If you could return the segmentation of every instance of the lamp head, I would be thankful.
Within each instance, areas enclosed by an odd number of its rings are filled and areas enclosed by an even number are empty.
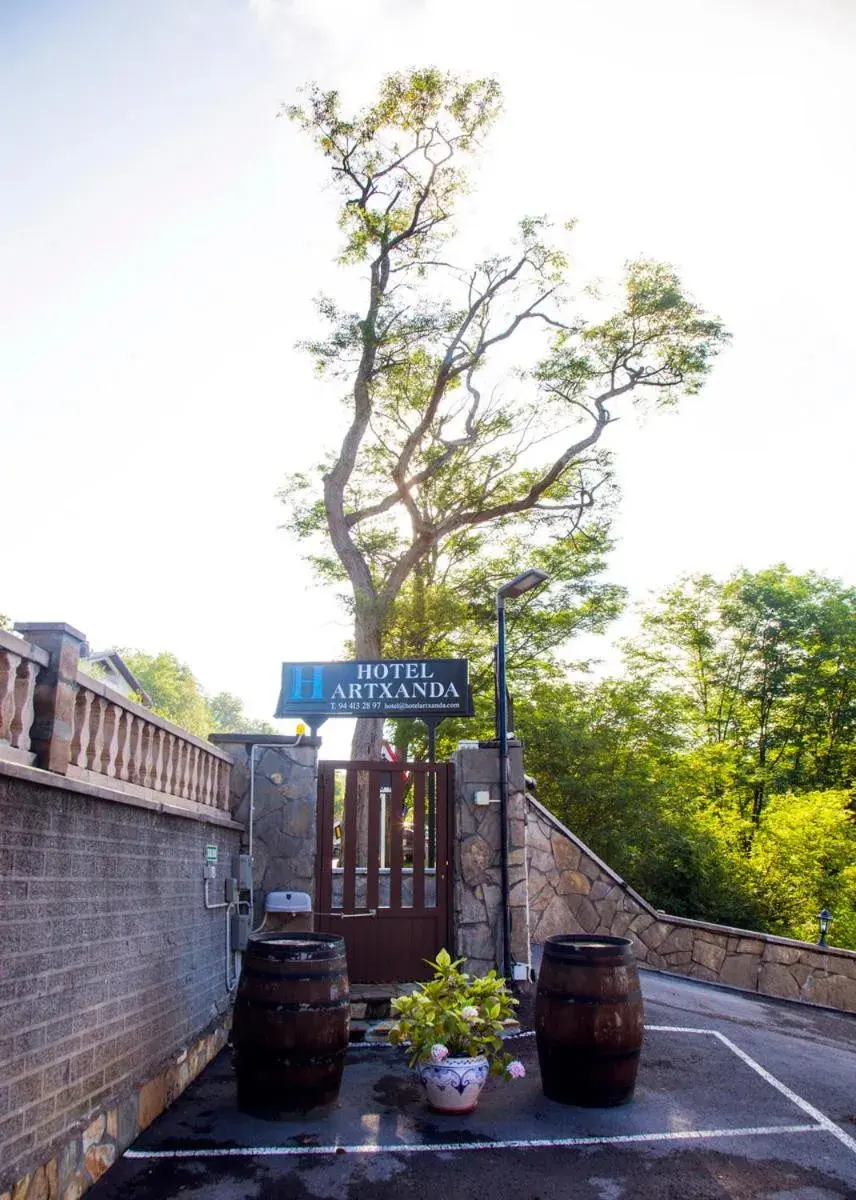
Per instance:
[[[821,934],[827,934],[832,918],[832,914],[827,908],[823,908],[818,915]]]
[[[539,586],[548,579],[548,574],[536,569],[529,569],[515,577],[497,590],[497,597],[501,599],[510,598],[515,598],[530,590]]]

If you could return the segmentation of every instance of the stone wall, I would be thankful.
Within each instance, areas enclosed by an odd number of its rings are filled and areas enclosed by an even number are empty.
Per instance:
[[[466,958],[468,971],[481,974],[502,963],[502,924],[498,754],[495,748],[459,748],[455,755],[455,839],[453,909],[456,956]],[[509,865],[511,944],[513,957],[519,961],[528,961],[523,817],[525,801],[521,745],[513,741],[509,748]],[[491,802],[485,805],[475,805],[475,794],[480,791],[489,793]]]
[[[582,932],[630,937],[640,965],[710,982],[726,984],[762,994],[814,1003],[856,1012],[856,953],[672,916],[655,910],[533,797],[525,797],[531,939],[537,945],[553,934]]]
[[[251,762],[254,762],[253,877],[253,903],[257,922],[262,919],[265,892],[278,889],[307,891],[315,905],[315,890],[317,762],[320,739],[300,735],[214,734],[208,739],[231,756],[233,763],[230,781],[230,810],[233,818],[249,829]]]
[[[210,810],[206,819],[159,810],[158,805],[20,764],[0,763],[0,1195],[25,1176],[38,1177],[26,1195],[76,1197],[136,1135],[152,1102],[150,1083],[170,1068],[169,1097],[179,1093],[208,1051],[191,1050],[207,1032],[220,1041],[231,1003],[226,981],[225,910],[206,911],[203,899],[203,866],[207,844],[219,847],[218,878],[211,888],[212,899],[222,899],[225,875],[240,844],[241,829],[225,814]]]

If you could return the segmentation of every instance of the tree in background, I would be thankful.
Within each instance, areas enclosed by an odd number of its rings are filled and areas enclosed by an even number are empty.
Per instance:
[[[626,647],[629,675],[621,680],[540,683],[517,702],[516,727],[525,740],[528,769],[537,777],[539,798],[656,906],[681,915],[814,940],[820,907],[834,912],[833,943],[856,948],[856,822],[852,792],[856,745],[856,591],[818,574],[795,575],[782,565],[757,573],[739,572],[721,583],[708,575],[682,580],[646,610],[641,635]]]
[[[660,685],[674,686],[683,698],[688,729],[699,749],[709,749],[729,773],[728,787],[738,799],[741,813],[757,826],[770,795],[786,790],[840,788],[852,785],[856,746],[856,590],[814,573],[799,576],[780,565],[758,573],[739,572],[721,584],[707,575],[685,579],[661,596],[643,617],[643,637],[627,648],[630,670]]]
[[[199,737],[207,737],[210,732],[228,732],[232,731],[274,733],[275,729],[269,723],[245,717],[240,699],[229,693],[223,692],[208,698],[190,668],[168,650],[152,655],[138,650],[122,649],[119,653],[153,700],[153,711]]]
[[[507,620],[507,645],[514,668],[514,688],[523,695],[540,680],[559,677],[569,665],[563,656],[572,637],[583,632],[600,633],[620,613],[624,600],[624,590],[600,579],[609,545],[606,523],[591,521],[585,529],[533,550],[517,540],[489,549],[482,538],[477,547],[460,546],[461,560],[450,567],[439,558],[429,560],[405,585],[392,611],[386,637],[399,655],[410,657],[460,657],[469,659],[475,718],[447,719],[440,729],[439,752],[449,751],[460,737],[493,737],[495,695],[493,647],[495,636],[495,593],[498,586],[515,574],[521,561],[542,569],[550,576],[552,587],[525,595],[510,608]],[[425,728],[419,720],[391,720],[392,738],[402,757],[424,752]]]
[[[283,492],[294,534],[312,540],[318,577],[346,587],[358,658],[401,652],[392,635],[396,604],[408,586],[412,598],[440,575],[453,593],[472,572],[475,557],[505,542],[522,541],[532,552],[581,528],[610,476],[600,439],[628,401],[645,396],[660,406],[699,390],[726,336],[723,325],[688,298],[671,268],[645,260],[628,264],[621,301],[591,317],[568,312],[569,267],[561,236],[544,217],[523,219],[511,247],[469,266],[456,258],[452,221],[457,203],[468,187],[467,165],[499,113],[501,96],[494,79],[463,80],[431,68],[392,75],[382,82],[376,102],[351,118],[343,113],[338,94],[311,88],[304,103],[285,110],[322,153],[342,199],[339,224],[345,238],[340,264],[360,268],[364,300],[356,311],[323,297],[317,307],[330,332],[307,346],[321,372],[343,382],[347,423],[337,450],[313,474],[292,476]],[[357,723],[352,756],[378,759],[383,722],[365,718]],[[529,368],[509,376],[508,343],[520,341]]]

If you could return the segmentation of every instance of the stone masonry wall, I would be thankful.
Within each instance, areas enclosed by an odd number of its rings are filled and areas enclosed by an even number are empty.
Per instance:
[[[225,911],[204,909],[202,871],[206,844],[219,847],[218,879],[211,887],[212,899],[223,899],[223,878],[240,843],[240,828],[220,812],[204,820],[174,815],[110,793],[27,766],[0,763],[0,1194],[18,1184],[14,1196],[76,1198],[136,1135],[161,1096],[173,1098],[223,1040],[230,1005],[225,958]]]
[[[542,944],[549,936],[560,933],[594,933],[631,938],[640,965],[711,982],[726,984],[762,994],[809,1002],[856,1012],[856,953],[667,915],[654,909],[533,797],[526,796],[526,829],[531,935],[533,944]]]
[[[315,905],[316,812],[317,762],[320,739],[303,736],[247,734],[213,734],[209,740],[231,756],[234,764],[230,775],[230,810],[235,820],[249,827],[250,771],[252,746],[256,745],[254,775],[253,871],[253,899],[256,922],[260,922],[263,914],[265,892],[278,889],[307,891]]]
[[[455,845],[453,907],[456,955],[467,960],[466,969],[480,975],[502,963],[502,914],[501,893],[498,753],[495,748],[460,748],[454,756],[455,772]],[[512,742],[509,749],[509,867],[511,943],[512,955],[516,960],[526,962],[529,957],[526,923],[524,843],[524,804],[522,752],[519,742]],[[489,791],[491,803],[482,806],[474,804],[477,791]]]

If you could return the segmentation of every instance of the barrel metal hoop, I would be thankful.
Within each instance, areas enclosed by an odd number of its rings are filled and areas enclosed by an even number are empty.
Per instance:
[[[245,960],[242,970],[243,976],[264,979],[274,979],[290,984],[307,982],[332,981],[344,975],[344,971],[332,973],[329,969],[316,972],[302,972],[298,975],[283,972],[281,968],[283,964],[270,961],[263,965],[253,960]],[[273,969],[264,969],[269,966]]]
[[[634,1003],[642,999],[641,989],[625,993],[618,997],[611,999],[600,997],[586,997],[571,995],[564,992],[555,991],[539,987],[538,995],[549,999],[553,1002],[563,1005],[584,1005],[605,1007],[612,1007],[629,1003]]]
[[[236,1001],[236,1007],[246,1008],[251,1011],[258,1008],[271,1009],[287,1012],[297,1012],[310,1013],[317,1010],[333,1010],[350,1008],[348,998],[325,1001],[314,1001],[310,1003],[283,1001],[255,996],[239,995]]]

